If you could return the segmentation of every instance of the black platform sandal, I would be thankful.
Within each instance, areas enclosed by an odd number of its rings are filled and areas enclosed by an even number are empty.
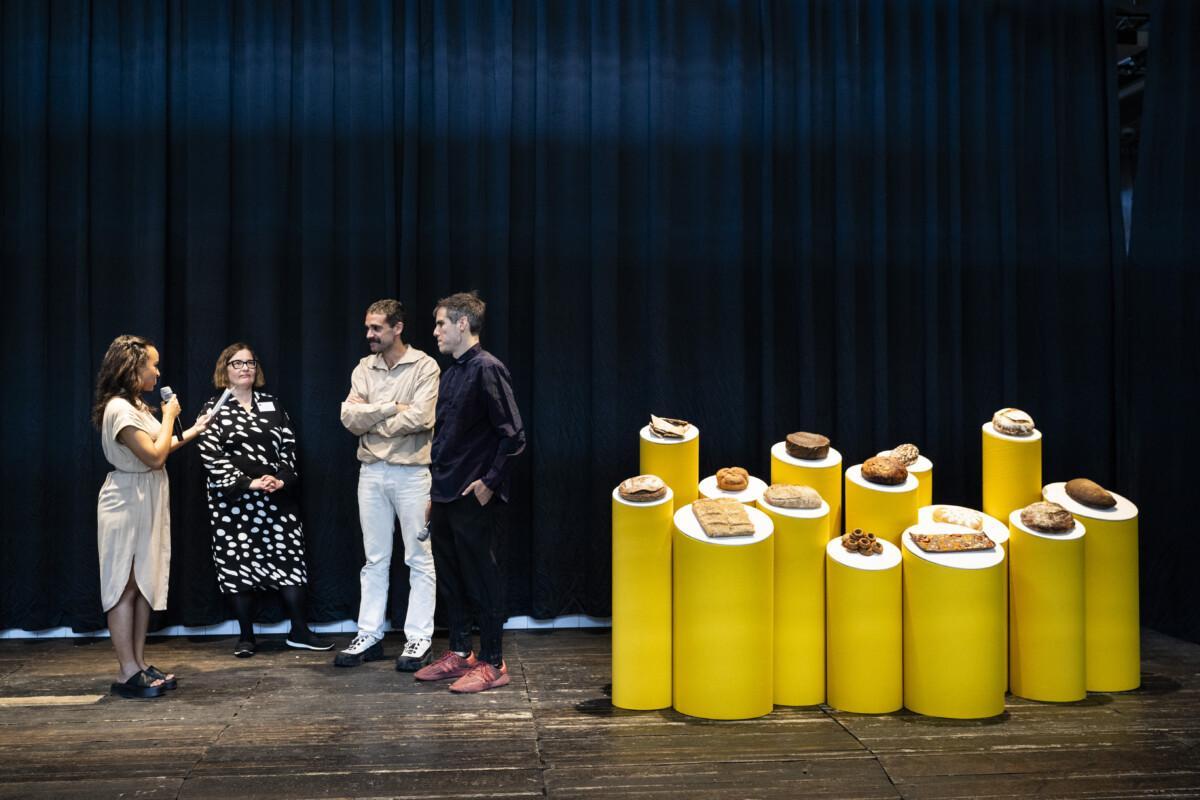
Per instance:
[[[111,693],[127,699],[152,698],[160,696],[165,692],[163,685],[152,685],[156,679],[150,676],[144,671],[139,671],[124,682],[111,684]]]
[[[162,688],[166,690],[173,690],[177,688],[177,677],[168,677],[168,675],[153,665],[148,665],[145,672],[153,680],[163,680]]]

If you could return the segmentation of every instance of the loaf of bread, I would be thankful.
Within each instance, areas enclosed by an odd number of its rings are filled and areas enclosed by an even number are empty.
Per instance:
[[[638,503],[652,502],[661,499],[666,496],[667,486],[661,478],[655,475],[649,474],[632,477],[622,482],[618,487],[618,495],[626,501]]]

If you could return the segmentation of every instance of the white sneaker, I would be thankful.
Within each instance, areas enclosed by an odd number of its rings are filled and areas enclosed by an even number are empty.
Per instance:
[[[414,672],[425,666],[431,662],[431,640],[427,638],[414,638],[407,641],[401,655],[396,658],[396,671]]]
[[[335,666],[344,666],[348,667],[357,666],[369,661],[382,660],[384,656],[381,639],[368,634],[358,633],[347,648],[339,652],[335,657]]]

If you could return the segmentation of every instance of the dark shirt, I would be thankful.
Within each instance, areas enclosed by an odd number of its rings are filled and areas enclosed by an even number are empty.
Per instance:
[[[524,429],[512,390],[510,374],[504,364],[476,344],[441,372],[431,459],[432,484],[431,497],[434,502],[450,502],[458,499],[469,484],[479,478],[502,500],[507,501],[512,458],[523,452],[525,445]]]

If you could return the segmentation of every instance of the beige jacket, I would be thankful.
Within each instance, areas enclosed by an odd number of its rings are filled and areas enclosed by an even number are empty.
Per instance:
[[[351,393],[365,399],[364,403],[342,402],[340,416],[342,424],[352,433],[359,436],[357,456],[362,463],[370,464],[382,461],[393,464],[412,465],[429,465],[431,446],[440,376],[440,369],[435,360],[420,350],[409,346],[403,357],[390,370],[381,354],[373,354],[363,358],[351,373]],[[397,402],[408,407],[402,411],[397,411]]]

